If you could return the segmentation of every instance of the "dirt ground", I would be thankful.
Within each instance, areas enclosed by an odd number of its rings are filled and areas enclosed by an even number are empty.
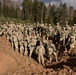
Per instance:
[[[48,63],[50,62],[45,63],[45,67],[42,66],[37,63],[37,61],[33,60],[35,59],[30,58],[27,56],[23,56],[18,52],[17,52],[12,49],[11,50],[11,46],[9,42],[8,45],[6,39],[4,36],[0,37],[0,75],[76,75],[76,57],[74,56],[70,58],[70,54],[69,56],[66,54],[65,54],[61,56],[60,55],[58,60],[60,61],[58,63],[54,62],[52,63]]]

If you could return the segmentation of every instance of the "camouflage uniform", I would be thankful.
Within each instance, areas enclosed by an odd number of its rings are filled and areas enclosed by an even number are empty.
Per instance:
[[[14,40],[15,50],[18,50],[18,40],[16,36],[16,35],[13,36]]]
[[[49,34],[52,35],[53,29],[50,23],[49,25]]]
[[[50,61],[51,63],[52,57],[51,58],[52,54],[54,54],[56,61],[57,62],[58,62],[57,58],[56,49],[54,43],[53,45],[51,39],[50,42],[47,47],[48,49],[48,50]]]
[[[24,41],[25,50],[24,55],[28,55],[28,50],[27,52],[28,48],[27,50],[28,43],[27,45],[27,40]]]
[[[70,47],[69,54],[74,47],[75,49],[75,34],[73,32],[70,36],[69,40],[70,42],[69,41],[70,45]]]
[[[36,52],[38,55],[38,60],[39,64],[43,63],[41,64],[44,65],[44,56],[43,55],[45,54],[45,50],[43,45],[41,41],[40,40],[40,45],[36,48]]]
[[[20,45],[20,53],[23,54],[24,52],[24,47],[22,42]]]
[[[12,49],[14,48],[14,40],[12,36],[11,39],[10,37]]]
[[[7,36],[7,43],[8,45],[8,41],[10,40],[10,37],[8,33]]]
[[[31,57],[36,44],[35,43],[34,39],[32,37],[30,44],[29,42],[29,46],[30,52],[29,57]]]
[[[65,27],[63,27],[63,30],[60,37],[60,41],[63,41],[63,46],[65,46],[65,44],[66,32]]]
[[[41,23],[41,27],[44,27],[44,24],[42,20]]]

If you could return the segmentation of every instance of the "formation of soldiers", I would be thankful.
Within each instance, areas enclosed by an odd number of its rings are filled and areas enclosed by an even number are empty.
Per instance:
[[[56,56],[55,57],[56,62],[58,62],[58,59],[57,52],[60,48],[59,49],[60,45],[64,46],[65,50],[64,48],[64,52],[71,53],[72,49],[75,48],[76,44],[76,24],[74,24],[71,28],[68,24],[68,23],[67,21],[64,27],[62,27],[58,24],[60,23],[57,23],[57,27],[56,25],[54,29],[50,23],[49,26],[46,22],[45,25],[43,22],[39,23],[39,22],[32,24],[29,23],[25,24],[17,23],[15,24],[12,20],[10,23],[6,22],[5,24],[1,24],[1,21],[0,24],[0,36],[6,36],[7,40],[7,45],[9,40],[11,44],[11,48],[15,50],[16,51],[20,52],[21,54],[25,56],[29,56],[30,58],[33,57],[34,54],[37,55],[36,59],[38,60],[39,64],[45,65],[45,58],[47,58],[48,56],[49,60],[47,61],[51,62],[53,58],[52,55]]]

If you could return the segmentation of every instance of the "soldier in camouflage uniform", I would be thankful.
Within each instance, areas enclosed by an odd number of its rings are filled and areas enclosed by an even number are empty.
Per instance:
[[[42,20],[41,23],[41,27],[44,27],[44,24]]]
[[[41,45],[37,46],[36,50],[36,54],[38,54],[38,61],[40,65],[42,62],[43,67],[44,65],[44,58],[45,50],[43,45],[41,41],[40,40],[40,44]]]
[[[8,41],[10,40],[10,37],[8,33],[7,36],[7,43],[8,45]]]
[[[32,37],[30,43],[29,41],[29,46],[30,52],[29,57],[31,57],[36,44],[35,43],[34,39]]]
[[[14,42],[15,50],[19,51],[18,50],[18,40],[15,34],[13,37],[14,38]]]
[[[59,24],[58,22],[56,28],[58,31],[61,31],[62,29],[60,25]]]
[[[72,33],[71,32],[70,37],[68,42],[70,43],[70,47],[69,54],[74,47],[75,49],[75,33]]]
[[[47,45],[49,55],[50,63],[52,60],[52,56],[51,58],[52,54],[55,56],[56,62],[58,62],[56,51],[56,47],[55,46],[52,42],[51,39],[48,43],[48,47]]]
[[[49,35],[51,36],[54,29],[53,28],[50,23],[49,26]]]
[[[24,40],[24,44],[25,50],[24,55],[27,56],[28,55],[28,51],[27,46],[28,46],[27,37],[25,37]]]
[[[66,36],[65,31],[66,33],[65,27],[63,27],[63,30],[60,37],[60,41],[63,41],[63,47],[65,44],[65,34]]]
[[[23,54],[24,52],[24,45],[21,41],[20,46],[20,53]]]

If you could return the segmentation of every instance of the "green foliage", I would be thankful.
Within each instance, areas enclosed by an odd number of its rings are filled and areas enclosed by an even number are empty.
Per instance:
[[[72,24],[76,23],[76,15],[75,17],[76,13],[76,12],[72,6],[71,5],[68,9],[67,6],[67,4],[65,3],[59,3],[61,4],[57,7],[56,5],[51,5],[50,3],[47,7],[44,3],[44,2],[37,0],[23,0],[22,5],[22,9],[20,9],[20,6],[16,5],[14,8],[14,4],[12,4],[11,0],[7,0],[7,1],[10,1],[10,5],[9,6],[8,2],[6,3],[6,0],[5,0],[4,0],[2,5],[3,5],[2,7],[0,2],[0,21],[8,21],[12,20],[16,22],[26,23],[24,22],[28,23],[26,22],[34,23],[43,21],[45,23],[49,23],[47,24],[51,23],[54,27],[58,21],[62,26],[65,25],[65,22],[68,21],[70,25],[74,25]]]
[[[1,1],[0,3],[0,17],[2,12],[1,5]]]
[[[6,20],[6,18],[2,15],[0,18],[0,22],[5,22]]]
[[[27,22],[20,19],[12,18],[8,17],[6,18],[3,16],[0,17],[0,22],[4,23],[7,22],[14,21],[16,23],[23,23],[23,24]]]
[[[75,25],[76,23],[76,15],[75,15],[73,20],[74,22]]]

